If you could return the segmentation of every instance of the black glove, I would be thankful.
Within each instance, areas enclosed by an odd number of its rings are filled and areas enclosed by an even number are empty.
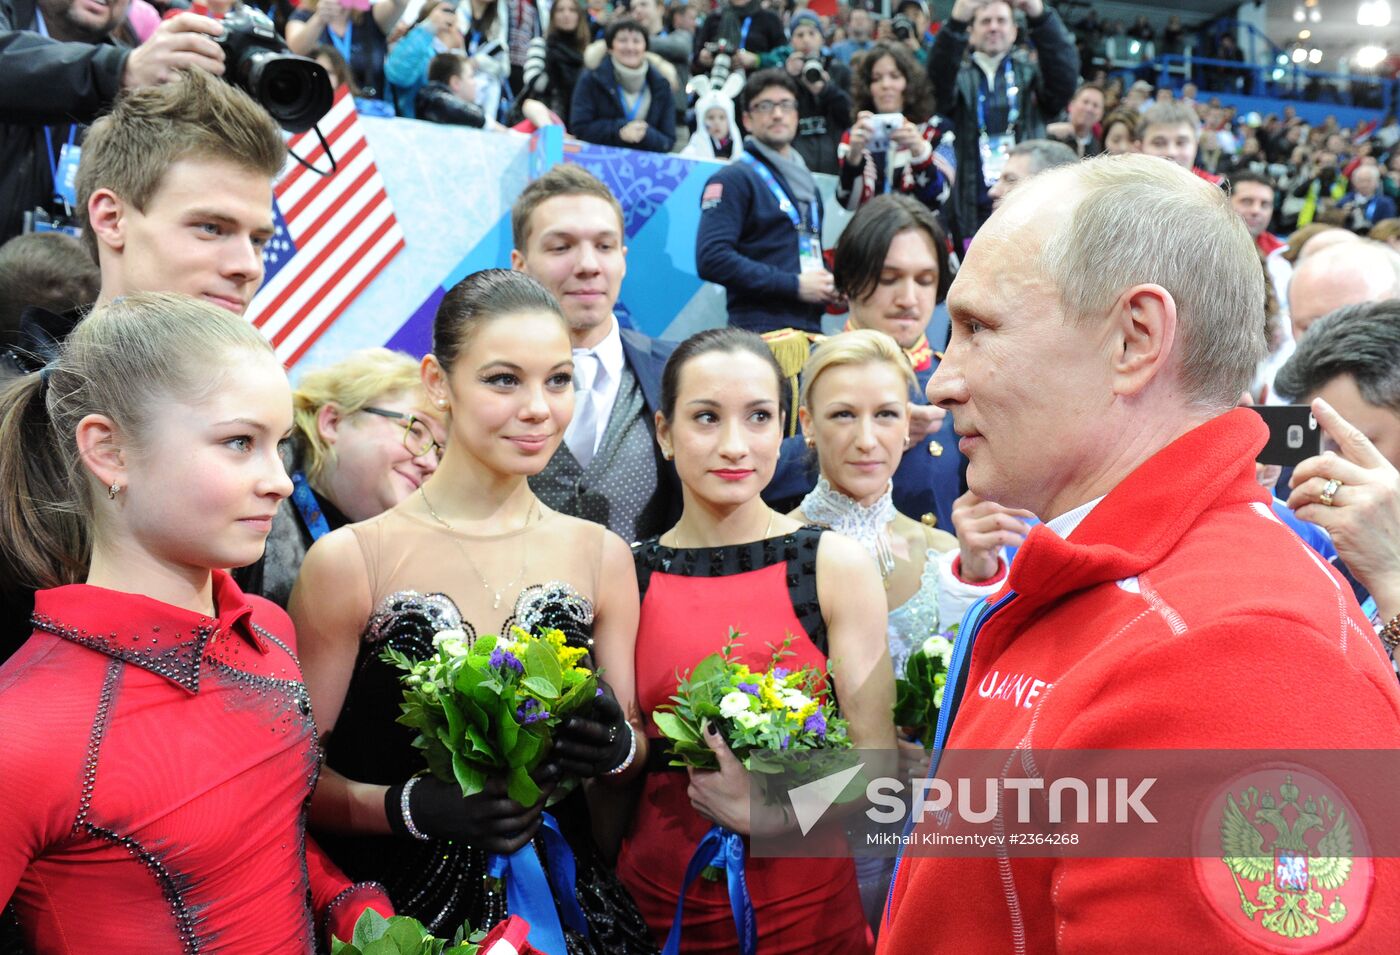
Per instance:
[[[602,679],[597,681],[603,695],[597,697],[589,716],[571,716],[560,725],[554,739],[549,761],[564,772],[582,777],[593,777],[618,767],[626,758],[633,745],[631,732],[623,713],[610,688]]]
[[[547,798],[554,788],[558,770],[548,766],[534,777],[542,789],[541,798],[532,806],[526,808],[508,797],[506,781],[499,778],[488,778],[482,793],[463,798],[458,784],[444,782],[432,776],[418,777],[409,794],[409,812],[414,828],[426,836],[466,843],[495,854],[509,854],[527,843],[539,828],[541,815]],[[389,787],[385,799],[385,810],[391,830],[397,835],[409,836],[401,801],[405,783]]]

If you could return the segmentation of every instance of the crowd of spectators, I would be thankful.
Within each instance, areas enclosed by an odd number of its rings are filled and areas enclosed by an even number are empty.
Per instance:
[[[1274,382],[1310,321],[1343,303],[1326,290],[1312,302],[1309,280],[1292,281],[1305,256],[1345,238],[1369,237],[1366,253],[1345,259],[1350,268],[1400,246],[1400,123],[1393,114],[1364,123],[1308,122],[1287,105],[1276,114],[1243,113],[1192,82],[1159,86],[1103,61],[1101,43],[1118,36],[1175,50],[1188,40],[1177,16],[1158,34],[1148,21],[1100,24],[1093,10],[1070,25],[1044,0],[957,0],[948,19],[932,23],[921,0],[900,0],[887,19],[857,3],[826,14],[772,0],[619,1],[465,0],[308,0],[268,10],[291,50],[321,61],[335,86],[349,86],[362,110],[493,129],[562,125],[576,139],[729,162],[703,190],[697,274],[727,289],[730,323],[762,332],[819,333],[826,315],[848,307],[822,239],[822,189],[812,174],[834,174],[836,201],[854,213],[882,194],[909,197],[935,216],[955,264],[991,212],[1019,183],[1048,168],[1103,154],[1143,153],[1167,159],[1224,188],[1255,241],[1270,285],[1269,353],[1249,391],[1254,402],[1283,401]],[[108,109],[119,89],[159,86],[182,68],[224,71],[218,20],[241,8],[226,0],[145,16],[146,0],[117,0],[100,15],[70,0],[0,0],[0,76],[7,80],[0,145],[7,162],[0,176],[0,237],[76,224],[84,210],[72,179],[86,123]],[[28,269],[35,303],[61,315],[91,299],[70,262],[75,246],[29,242],[2,259]],[[1388,289],[1384,256],[1352,291],[1367,301]],[[253,270],[241,261],[227,268],[233,297],[246,304]],[[5,309],[6,344],[22,340],[18,309]],[[71,283],[44,278],[55,268],[75,277]]]

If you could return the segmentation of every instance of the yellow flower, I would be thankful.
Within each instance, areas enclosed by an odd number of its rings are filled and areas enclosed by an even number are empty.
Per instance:
[[[556,655],[560,664],[562,669],[567,669],[572,667],[587,654],[586,648],[579,648],[575,647],[561,646],[556,649]]]
[[[771,673],[765,673],[759,684],[760,692],[760,698],[766,709],[776,711],[782,711],[785,707],[784,701],[776,690],[774,678]]]

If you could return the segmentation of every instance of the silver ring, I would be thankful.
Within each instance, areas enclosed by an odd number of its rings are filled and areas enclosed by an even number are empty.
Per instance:
[[[1335,495],[1341,488],[1344,484],[1339,480],[1334,478],[1327,481],[1320,495],[1319,499],[1322,504],[1329,507],[1334,506],[1334,499]]]

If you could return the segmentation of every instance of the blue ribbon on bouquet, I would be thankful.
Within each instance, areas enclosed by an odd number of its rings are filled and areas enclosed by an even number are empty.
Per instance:
[[[721,868],[726,872],[730,904],[737,933],[741,955],[755,955],[757,948],[757,934],[755,913],[745,876],[745,849],[741,835],[719,826],[714,826],[703,837],[692,856],[686,870],[674,919],[661,955],[678,955],[681,939],[683,909],[686,893],[694,880],[705,867]]]
[[[575,858],[556,821],[549,813],[542,813],[539,833],[549,864],[547,876],[531,841],[509,855],[494,854],[489,857],[487,867],[488,875],[505,881],[508,914],[519,916],[530,924],[530,945],[547,955],[567,955],[561,922],[583,937],[588,938],[588,926],[576,896],[576,871]]]

